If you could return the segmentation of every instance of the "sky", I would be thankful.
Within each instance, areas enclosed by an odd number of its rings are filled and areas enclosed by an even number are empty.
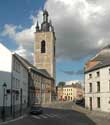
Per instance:
[[[37,19],[41,25],[42,21],[42,13],[45,8],[49,13],[49,19],[51,19],[54,27],[55,28],[56,38],[56,74],[57,84],[59,81],[80,80],[84,81],[84,65],[94,54],[107,45],[110,44],[110,23],[109,25],[110,19],[110,0],[10,0],[0,0],[0,42],[4,44],[8,48],[12,51],[16,52],[33,63],[33,57],[34,35]]]

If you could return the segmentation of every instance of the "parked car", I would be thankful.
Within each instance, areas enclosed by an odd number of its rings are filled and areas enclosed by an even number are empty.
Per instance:
[[[75,102],[76,104],[81,106],[85,106],[85,99],[83,98],[79,100],[76,100]]]
[[[44,113],[43,112],[43,110],[40,104],[35,104],[37,105],[33,105],[30,110],[30,114],[34,114],[35,115]]]

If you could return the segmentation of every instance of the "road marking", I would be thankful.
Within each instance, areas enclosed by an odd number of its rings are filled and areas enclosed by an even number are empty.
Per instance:
[[[49,117],[54,117],[48,114],[44,114]]]
[[[55,116],[49,115],[47,114],[48,117],[53,117]]]
[[[36,119],[42,119],[40,117],[33,115],[31,116]]]
[[[51,117],[57,117],[57,115],[55,114],[50,114]]]
[[[40,115],[40,117],[45,118],[49,118],[44,115]]]
[[[39,119],[45,118],[43,119],[52,118],[56,118],[54,117],[59,118],[60,118],[60,116],[56,114],[46,114],[42,115],[38,115],[40,116],[32,115],[33,118],[37,119],[41,120]]]
[[[45,114],[46,116],[51,117],[57,117],[57,115],[55,114]]]
[[[51,116],[48,114],[44,114],[49,117]]]

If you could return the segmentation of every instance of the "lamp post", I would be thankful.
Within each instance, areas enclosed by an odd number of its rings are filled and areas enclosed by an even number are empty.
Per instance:
[[[2,113],[2,117],[4,123],[5,120],[5,102],[6,90],[7,84],[4,82],[3,86],[2,84],[3,88],[3,104]]]

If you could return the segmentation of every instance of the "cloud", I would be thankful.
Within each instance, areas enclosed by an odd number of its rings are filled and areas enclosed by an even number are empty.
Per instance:
[[[67,75],[83,75],[84,74],[84,70],[83,69],[81,70],[76,71],[72,70],[59,70],[62,72]]]
[[[47,0],[46,4],[45,2],[45,7],[49,12],[51,18],[53,22],[55,28],[57,41],[56,40],[57,46],[57,57],[64,59],[73,59],[75,60],[86,56],[92,54],[97,50],[101,48],[107,44],[110,43],[110,27],[109,23],[110,17],[110,9],[109,2],[108,0],[102,1],[104,0]]]
[[[13,40],[15,41],[18,46],[17,50],[14,51],[30,61],[32,63],[33,63],[33,59],[34,43],[34,39],[35,25],[36,25],[34,21],[34,19],[32,19],[32,23],[33,23],[31,27],[29,28],[22,29],[24,28],[21,26],[14,25],[10,24],[6,24],[5,23],[4,28],[0,35],[4,37],[8,37]]]
[[[26,49],[24,49],[22,45],[20,45],[17,50],[13,51],[18,54],[26,59],[28,59],[32,64],[33,62],[33,53],[30,51]]]
[[[27,47],[31,46],[32,46],[32,45],[34,41],[34,30],[35,32],[34,28],[35,30],[35,25],[33,25],[28,29],[29,28],[21,30],[19,29],[23,29],[21,28],[23,27],[9,24],[5,24],[3,32],[0,34],[3,36],[7,36],[12,39],[15,40],[18,45],[20,44],[21,46],[21,44],[25,47],[29,46]],[[19,30],[21,31],[18,31]]]
[[[32,24],[33,25],[28,28],[24,28],[20,25],[16,26],[18,25],[6,24],[5,23],[3,30],[0,34],[0,35],[4,37],[8,37],[13,40],[15,41],[18,46],[17,50],[14,51],[30,61],[32,64],[33,60],[33,56],[34,46],[34,40],[35,42],[34,36],[35,28],[37,20],[38,20],[41,25],[42,17],[42,13],[44,13],[40,10],[38,11],[38,15],[35,16],[31,15],[29,19],[31,19],[32,23]]]
[[[76,60],[87,56],[94,53],[95,52],[99,49],[110,43],[110,24],[109,26],[110,18],[110,11],[109,0],[46,0],[44,7],[45,8],[49,11],[49,14],[55,29],[57,41],[56,39],[56,55],[57,59],[62,60]],[[18,49],[19,49],[21,45],[26,50],[33,53],[34,36],[36,21],[38,20],[41,25],[42,19],[42,10],[40,10],[37,15],[31,15],[30,18],[32,21],[32,26],[29,27],[24,29],[20,26],[10,25],[11,24],[6,24],[2,33],[3,36],[7,36],[12,39],[16,41],[16,42],[19,46]]]

